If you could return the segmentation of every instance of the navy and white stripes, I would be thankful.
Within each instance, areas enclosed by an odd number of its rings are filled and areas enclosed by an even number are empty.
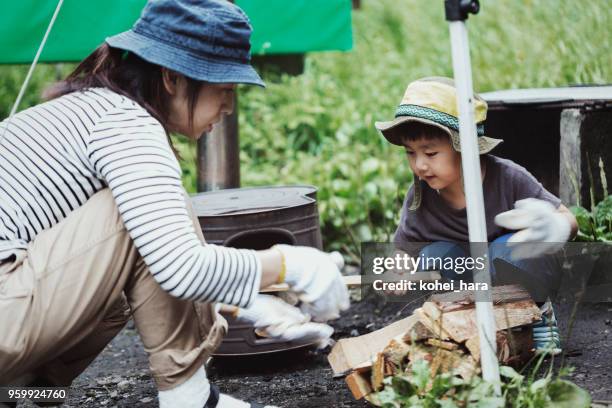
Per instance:
[[[5,259],[34,239],[38,233],[53,226],[87,201],[93,194],[106,187],[110,188],[126,228],[149,269],[162,288],[178,298],[220,302],[242,306],[248,305],[258,291],[261,277],[261,264],[255,252],[201,244],[196,234],[185,204],[179,165],[171,150],[163,127],[139,105],[129,99],[103,88],[96,88],[67,95],[18,113],[12,119],[0,144],[0,260]],[[0,124],[0,135],[6,125],[6,121]]]

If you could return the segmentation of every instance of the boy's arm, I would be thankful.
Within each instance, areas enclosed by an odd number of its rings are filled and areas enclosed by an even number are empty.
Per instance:
[[[549,202],[534,198],[526,198],[516,202],[514,209],[497,215],[494,222],[505,229],[518,231],[508,239],[508,244],[515,247],[512,251],[513,258],[518,259],[530,258],[557,251],[570,239],[577,229],[576,220],[566,207],[560,204],[557,209]]]
[[[570,224],[570,239],[568,240],[572,240],[576,235],[578,231],[578,225],[577,221],[575,217],[567,207],[562,204],[558,207],[557,211],[563,215],[567,218]]]

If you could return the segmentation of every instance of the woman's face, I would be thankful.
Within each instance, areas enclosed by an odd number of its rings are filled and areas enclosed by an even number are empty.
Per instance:
[[[220,121],[223,115],[228,115],[232,113],[234,108],[234,100],[235,84],[203,84],[194,105],[193,118],[192,126],[189,123],[189,110],[187,86],[187,82],[181,77],[176,83],[174,89],[170,93],[171,97],[169,113],[169,124],[172,131],[182,134],[193,140],[197,140],[205,133],[210,133],[214,125]]]

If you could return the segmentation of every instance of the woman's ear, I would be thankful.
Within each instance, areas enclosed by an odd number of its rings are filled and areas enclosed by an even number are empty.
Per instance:
[[[181,75],[175,72],[164,67],[163,66],[161,71],[163,83],[164,87],[168,94],[172,96],[176,95],[179,91],[179,84],[182,78]]]

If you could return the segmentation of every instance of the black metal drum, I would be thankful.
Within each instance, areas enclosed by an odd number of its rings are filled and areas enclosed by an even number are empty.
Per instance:
[[[322,249],[322,243],[318,212],[316,204],[316,188],[312,186],[272,186],[221,190],[202,193],[192,196],[192,204],[197,215],[205,238],[208,243],[238,248],[257,249],[265,249],[277,244],[304,245]],[[228,333],[215,355],[222,356],[252,355],[282,351],[303,347],[309,345],[298,342],[286,342],[257,336],[252,325],[236,322],[230,315],[224,314],[229,324]]]

